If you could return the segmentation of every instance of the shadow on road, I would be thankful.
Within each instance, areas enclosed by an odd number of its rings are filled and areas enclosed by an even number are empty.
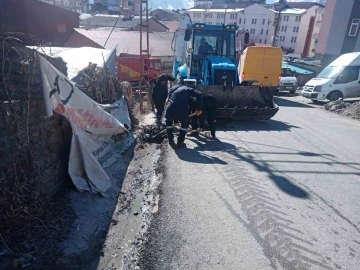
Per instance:
[[[209,141],[208,139],[199,136],[195,139],[188,139],[198,145],[192,150],[197,151],[214,151],[225,152],[230,154],[234,156],[239,162],[243,161],[248,163],[252,165],[259,171],[266,172],[271,180],[275,183],[278,188],[291,196],[303,199],[309,198],[308,192],[298,186],[289,179],[282,175],[281,172],[277,174],[273,172],[271,167],[266,162],[260,161],[255,160],[252,155],[256,155],[257,153],[242,152],[238,153],[238,147],[232,144],[218,140],[213,141]]]
[[[217,130],[226,132],[229,131],[277,131],[279,132],[288,131],[288,132],[295,128],[298,129],[299,127],[289,124],[290,123],[274,120],[269,120],[267,121],[248,121],[236,122],[218,121]]]
[[[283,107],[291,107],[308,108],[313,108],[315,107],[306,104],[294,101],[289,101],[291,100],[275,97],[274,96],[274,101],[278,106]],[[281,108],[280,109],[281,111]]]
[[[216,157],[210,156],[200,152],[195,149],[185,148],[176,149],[176,147],[174,147],[175,152],[179,159],[183,160],[184,161],[195,163],[206,164],[218,164],[225,165],[228,163]]]

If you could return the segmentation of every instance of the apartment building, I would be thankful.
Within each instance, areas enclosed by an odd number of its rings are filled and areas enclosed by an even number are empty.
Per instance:
[[[293,9],[289,8],[283,10],[279,13],[273,10],[276,19],[275,22],[275,27],[277,24],[277,29],[274,29],[274,33],[275,39],[272,44],[275,46],[281,47],[287,50],[295,50],[298,39],[300,27],[301,19],[302,21],[302,15],[307,11],[304,9]],[[279,21],[277,22],[278,17]]]
[[[85,11],[85,5],[86,1],[84,0],[37,0],[51,5],[53,5],[72,11],[79,13],[84,13]]]
[[[340,55],[345,53],[354,52],[360,52],[360,37],[359,33],[360,29],[360,1],[356,0],[331,0],[333,1],[328,1],[325,9],[317,45],[315,51],[318,53],[323,55],[323,66],[326,66]]]
[[[304,57],[311,57],[315,55],[316,49],[318,43],[318,39],[320,34],[321,26],[323,19],[324,12],[325,8],[319,5],[315,5],[305,11],[302,15],[295,51],[295,53]]]
[[[194,5],[195,7],[201,5],[206,5],[210,6],[215,5],[219,6],[220,5],[230,4],[239,3],[243,3],[256,4],[254,3],[261,4],[265,4],[266,2],[266,0],[194,0]]]
[[[254,4],[250,2],[240,2],[236,4],[229,4],[227,8],[213,4],[209,7],[202,5],[188,10],[193,22],[197,22],[220,25],[223,24],[231,24],[235,23],[242,29],[247,30],[250,34],[250,41],[255,43],[270,44],[281,47],[286,51],[292,52],[304,56],[314,56],[318,40],[324,10],[324,6],[317,3],[288,2],[283,5],[281,9],[275,5],[264,5]]]
[[[274,32],[275,18],[275,12],[257,4],[251,4],[251,3],[243,8],[214,8],[214,6],[208,9],[201,9],[196,7],[187,11],[194,23],[198,22],[216,25],[229,24],[237,24],[240,29],[247,30],[250,34],[250,42],[268,44],[272,44]]]

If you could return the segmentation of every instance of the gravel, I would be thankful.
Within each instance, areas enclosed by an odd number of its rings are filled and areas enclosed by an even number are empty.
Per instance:
[[[339,99],[339,100],[327,103],[324,107],[326,110],[345,116],[358,120],[360,120],[360,102],[356,102],[352,103],[346,102],[341,99]]]

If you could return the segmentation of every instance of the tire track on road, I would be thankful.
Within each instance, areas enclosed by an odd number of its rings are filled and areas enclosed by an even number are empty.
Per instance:
[[[214,191],[217,195],[224,203],[232,214],[246,227],[262,248],[264,254],[268,259],[272,268],[278,269],[277,262],[285,269],[297,270],[314,269],[340,269],[340,267],[334,264],[328,259],[323,258],[322,255],[314,250],[314,245],[309,241],[301,230],[297,229],[295,224],[282,209],[273,195],[269,194],[266,188],[266,183],[260,179],[255,178],[241,162],[233,162],[224,167],[212,164],[218,172],[233,190],[237,199],[241,205],[242,212],[246,215],[247,221],[240,217],[240,215],[215,189]],[[221,146],[221,142],[214,142],[210,147],[206,146],[204,150],[210,150],[215,147],[217,151],[222,151]]]

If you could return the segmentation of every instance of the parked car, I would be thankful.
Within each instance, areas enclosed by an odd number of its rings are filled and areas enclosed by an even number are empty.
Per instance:
[[[298,87],[298,82],[294,72],[290,71],[292,70],[288,68],[282,68],[282,72],[281,77],[279,83],[278,92],[288,92],[293,95],[295,94],[296,90]]]
[[[334,101],[340,98],[349,98],[360,97],[360,78],[359,74],[360,68],[360,52],[343,54],[326,67],[323,71],[321,71],[317,77],[310,80],[304,87],[301,95],[314,101],[318,101],[327,100]]]

